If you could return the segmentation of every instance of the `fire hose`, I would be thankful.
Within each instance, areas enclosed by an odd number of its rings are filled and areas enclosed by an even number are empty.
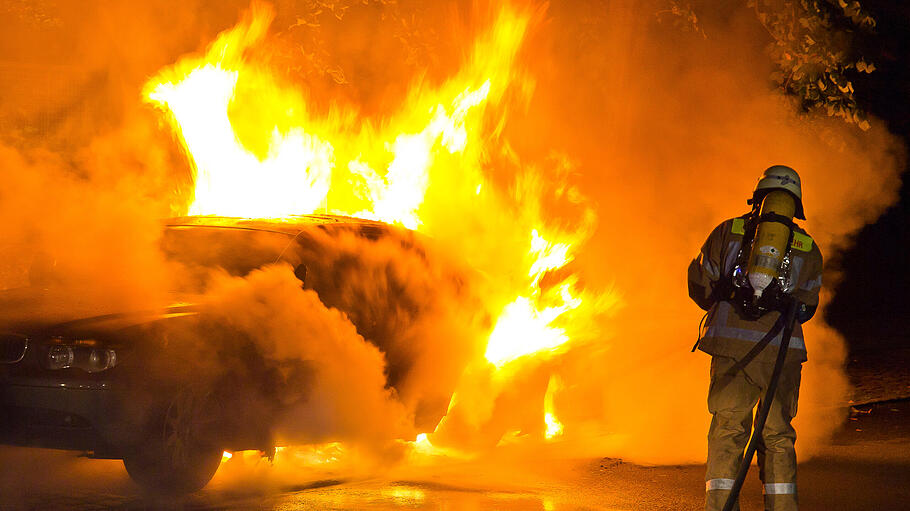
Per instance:
[[[774,368],[763,400],[754,421],[752,434],[729,495],[722,511],[732,511],[738,501],[738,497],[756,451],[761,440],[762,431],[766,422],[782,371],[800,305],[796,299],[790,299],[780,319],[783,320],[783,332]],[[747,362],[763,348],[775,336],[777,328],[773,328],[765,340],[742,360]]]

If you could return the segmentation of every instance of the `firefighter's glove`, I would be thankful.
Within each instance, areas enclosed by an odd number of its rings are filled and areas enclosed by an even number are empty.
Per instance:
[[[775,286],[766,290],[762,297],[762,301],[764,301],[764,305],[767,310],[777,310],[783,314],[787,313],[792,303],[797,302],[796,298],[791,295],[785,293]]]
[[[729,301],[733,299],[736,293],[736,289],[732,281],[732,278],[728,276],[724,276],[713,284],[711,298],[714,303],[722,301]]]

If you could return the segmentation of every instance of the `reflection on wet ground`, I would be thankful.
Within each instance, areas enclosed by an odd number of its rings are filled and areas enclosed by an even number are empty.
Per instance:
[[[67,452],[0,447],[0,510],[149,510],[202,511],[394,510],[409,509],[550,511],[573,510],[702,510],[704,465],[641,466],[610,458],[564,459],[535,456],[518,459],[398,467],[395,474],[380,470],[289,467],[254,459],[223,465],[209,487],[180,500],[144,496],[129,479],[119,461],[85,459]],[[834,441],[818,456],[799,463],[800,510],[908,509],[910,494],[910,400],[858,407]],[[743,488],[742,509],[762,509],[762,493],[756,470],[751,471]]]
[[[327,488],[314,492],[304,492],[280,497],[272,508],[276,511],[319,509],[337,510],[364,509],[488,509],[525,510],[556,509],[545,498],[531,494],[495,491],[481,491],[448,487],[440,485],[412,482],[396,482],[385,485],[361,484]]]
[[[0,502],[0,509],[50,509],[95,510],[99,509],[146,510],[167,509],[185,511],[220,510],[267,510],[274,511],[329,510],[442,509],[552,510],[561,509],[551,498],[533,493],[462,488],[440,484],[412,481],[347,483],[339,480],[324,480],[282,489],[276,493],[265,494],[233,492],[229,490],[206,490],[182,499],[170,499],[149,497],[134,493],[125,495],[100,492],[68,492],[64,494],[47,493],[12,502],[6,501]]]
[[[114,471],[76,487],[45,485],[11,495],[8,478],[0,489],[0,510],[66,510],[85,511],[107,509],[134,511],[157,510],[194,511],[404,510],[502,510],[511,511],[616,510],[697,510],[703,508],[703,465],[646,467],[594,459],[575,462],[574,468],[564,472],[564,478],[516,488],[493,481],[485,486],[461,485],[419,480],[363,480],[319,479],[281,486],[216,481],[201,492],[179,500],[143,496],[120,472]],[[903,483],[910,473],[910,460],[876,463],[852,456],[817,458],[801,465],[800,486],[801,511],[870,509],[905,509],[910,499],[910,489]],[[761,487],[756,474],[751,474],[744,487],[742,509],[761,509]],[[863,448],[907,452],[909,443],[867,444]],[[479,477],[474,484],[484,484],[485,478]]]

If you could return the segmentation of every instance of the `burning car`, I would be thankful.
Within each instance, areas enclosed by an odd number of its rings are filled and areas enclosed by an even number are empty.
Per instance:
[[[320,241],[343,235],[372,241],[402,230],[381,223],[345,217],[310,215],[270,221],[217,217],[185,217],[168,220],[162,239],[162,249],[169,263],[179,270],[181,285],[170,304],[153,310],[119,311],[102,314],[51,314],[46,309],[66,309],[70,295],[55,289],[52,271],[37,263],[32,270],[32,286],[3,292],[0,327],[0,442],[11,445],[83,451],[93,458],[122,459],[130,477],[145,488],[173,493],[189,493],[205,486],[219,467],[223,451],[257,449],[268,453],[275,448],[269,425],[289,402],[304,399],[312,370],[306,360],[268,361],[248,338],[210,315],[200,303],[205,276],[215,271],[239,277],[274,263],[291,265],[300,285],[328,295],[345,272],[322,268],[322,275],[307,275],[308,265],[320,253]]]

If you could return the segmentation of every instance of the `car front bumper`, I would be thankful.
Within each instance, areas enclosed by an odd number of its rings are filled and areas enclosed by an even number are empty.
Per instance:
[[[58,449],[86,451],[99,458],[120,458],[127,446],[136,444],[141,429],[125,410],[125,394],[117,391],[107,382],[44,378],[18,378],[0,380],[0,443],[14,445]]]

